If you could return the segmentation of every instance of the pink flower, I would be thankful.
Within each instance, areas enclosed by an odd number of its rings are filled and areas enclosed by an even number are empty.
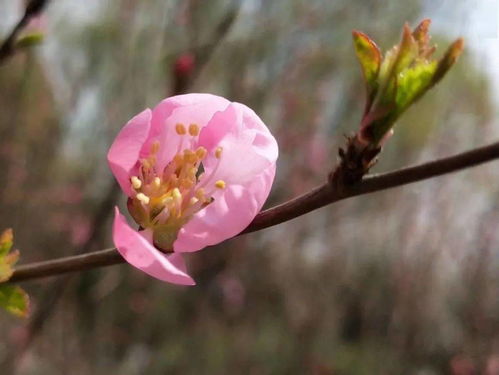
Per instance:
[[[269,193],[275,174],[275,164],[278,154],[277,143],[261,119],[250,109],[242,104],[230,102],[224,98],[208,94],[188,94],[168,98],[159,103],[153,110],[147,109],[131,119],[119,133],[108,154],[108,161],[111,169],[122,189],[128,197],[128,210],[141,229],[135,231],[128,224],[117,208],[113,228],[113,238],[115,245],[127,262],[158,279],[176,284],[193,285],[194,281],[186,272],[182,252],[193,252],[221,242],[236,235],[246,228],[260,210]]]

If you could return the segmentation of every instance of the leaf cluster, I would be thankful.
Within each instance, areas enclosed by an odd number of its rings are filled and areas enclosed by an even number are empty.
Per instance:
[[[18,286],[7,284],[0,284],[0,306],[15,316],[26,317],[29,312],[29,298],[26,292]],[[12,229],[6,229],[0,236],[0,283],[3,283],[9,280],[13,273],[13,266],[17,263],[20,254],[18,250],[12,250],[13,242],[13,233]]]
[[[361,125],[361,136],[367,143],[378,146],[389,132],[400,115],[431,88],[443,78],[462,52],[463,48],[463,39],[458,39],[450,45],[443,57],[437,60],[432,57],[437,47],[430,45],[429,31],[430,19],[425,19],[412,31],[406,23],[404,26],[401,41],[383,55],[375,42],[364,33],[357,31],[353,32],[354,47],[363,72],[367,94],[366,104]]]

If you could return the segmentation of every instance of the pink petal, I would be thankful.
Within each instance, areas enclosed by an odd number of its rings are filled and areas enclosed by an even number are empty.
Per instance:
[[[256,134],[253,143],[255,151],[265,157],[272,162],[276,161],[278,157],[278,147],[277,142],[261,119],[251,108],[239,103],[232,103],[242,112],[243,116],[242,121],[246,128],[255,130]]]
[[[182,107],[190,107],[200,105],[204,105],[206,110],[204,113],[193,113],[199,122],[198,125],[203,126],[208,122],[216,111],[226,108],[230,103],[228,100],[222,97],[210,94],[202,94],[193,93],[189,94],[179,95],[167,98],[160,102],[153,110],[153,117],[152,122],[153,134],[159,134],[165,123],[165,121],[175,109]],[[182,122],[187,125],[195,122],[188,118],[184,118]]]
[[[165,99],[156,106],[153,111],[151,138],[156,136],[161,143],[160,151],[157,156],[159,171],[167,164],[180,149],[192,148],[191,142],[193,138],[187,135],[182,137],[177,134],[175,128],[176,124],[180,123],[187,127],[191,124],[196,124],[201,128],[206,125],[217,111],[224,110],[231,102],[221,97],[209,94],[187,94],[172,97]],[[180,146],[183,140],[183,147]]]
[[[224,137],[230,134],[238,138],[240,142],[250,141],[256,153],[260,154],[266,158],[271,162],[276,162],[278,155],[278,149],[277,142],[263,122],[253,110],[246,106],[240,103],[232,103],[222,112],[218,112],[201,132],[199,140],[199,144],[205,147],[209,151],[219,146]]]
[[[262,207],[270,191],[275,174],[275,164],[271,164],[265,171],[254,177],[252,181],[244,186],[240,185],[232,185],[227,187],[220,196],[216,197],[214,202],[198,213],[181,229],[174,244],[175,251],[182,252],[190,252],[199,250],[205,247],[219,243],[238,234],[248,226]]]
[[[232,103],[225,111],[216,113],[208,124],[202,131],[200,135],[199,144],[205,147],[210,153],[203,163],[205,170],[205,180],[201,180],[202,187],[213,185],[217,180],[222,180],[229,184],[245,184],[266,169],[276,161],[278,152],[277,142],[255,113],[245,106],[238,103]],[[222,147],[223,151],[220,161],[214,157],[213,152],[215,147]]]
[[[141,150],[148,137],[151,119],[151,110],[147,109],[142,112],[131,119],[118,134],[109,151],[107,157],[110,168],[115,176],[123,191],[129,196],[133,193],[130,184],[130,178],[133,170],[136,166],[139,156]]]
[[[194,281],[190,276],[186,274],[186,268],[181,254],[174,254],[167,256],[159,251],[144,237],[137,231],[132,229],[127,223],[125,217],[121,215],[117,207],[115,209],[115,217],[113,227],[113,241],[118,250],[128,263],[148,274],[160,280],[176,284],[187,285],[195,285]]]
[[[218,146],[222,139],[230,133],[238,134],[241,127],[237,125],[240,124],[242,120],[242,113],[232,102],[224,111],[216,113],[210,120],[209,122],[202,130],[199,137],[199,144],[206,148],[210,152],[214,150]]]
[[[206,173],[199,185],[208,190],[215,181],[220,179],[226,181],[226,188],[222,191],[217,191],[214,196],[215,201],[198,213],[182,228],[174,245],[175,251],[186,252],[199,250],[207,246],[221,242],[236,235],[246,228],[260,210],[268,196],[275,174],[275,164],[278,154],[278,148],[277,143],[269,131],[255,113],[242,104],[234,103],[222,112],[218,112],[202,131],[198,143],[212,152],[211,157],[206,159],[203,163]],[[213,149],[219,146],[223,148],[222,156],[220,160],[213,157]]]

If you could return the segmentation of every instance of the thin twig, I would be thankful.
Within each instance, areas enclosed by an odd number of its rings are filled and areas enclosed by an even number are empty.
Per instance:
[[[37,335],[42,329],[44,325],[51,313],[55,308],[59,299],[69,284],[73,275],[68,274],[64,277],[58,278],[46,287],[41,298],[39,298],[40,303],[34,313],[31,317],[27,327],[25,340],[22,347],[18,348],[21,356],[27,350]],[[86,241],[73,252],[74,256],[87,253],[98,245],[105,233],[105,224],[112,210],[120,191],[119,185],[114,181],[112,181],[104,198],[97,206],[92,216],[90,233]]]
[[[382,174],[365,176],[359,183],[346,186],[342,186],[326,183],[304,194],[289,201],[259,213],[248,227],[241,234],[253,232],[288,221],[337,201],[352,197],[408,184],[464,169],[499,158],[499,141],[492,144],[452,156]],[[125,262],[116,249],[111,248],[83,255],[73,256],[18,266],[9,282],[16,282],[62,274],[70,272],[82,271]]]
[[[24,14],[8,35],[6,39],[3,42],[0,47],[0,65],[4,62],[15,53],[16,49],[15,47],[16,41],[18,37],[21,32],[29,23],[33,18],[40,14],[45,7],[49,1],[47,0],[31,0],[27,3]]]

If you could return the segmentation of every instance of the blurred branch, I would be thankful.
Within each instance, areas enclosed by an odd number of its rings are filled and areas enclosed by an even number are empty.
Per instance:
[[[173,94],[185,93],[189,88],[193,86],[203,70],[208,64],[220,45],[225,41],[227,35],[230,31],[236,20],[240,9],[240,5],[238,5],[228,11],[224,17],[216,27],[210,41],[204,45],[191,46],[185,54],[178,56],[174,65],[173,76]]]
[[[386,173],[366,176],[361,181],[350,184],[333,179],[309,192],[277,206],[260,212],[249,226],[241,234],[253,232],[291,220],[314,210],[343,199],[388,189],[446,174],[467,168],[499,158],[499,142],[452,156]],[[16,268],[9,282],[16,282],[97,268],[125,262],[116,249],[111,248],[91,253],[24,265]]]
[[[7,37],[3,42],[0,47],[0,64],[4,63],[4,62],[16,52],[16,41],[18,37],[21,32],[29,23],[32,19],[40,14],[48,3],[50,0],[29,0],[26,6],[26,8],[23,16],[18,22]]]

